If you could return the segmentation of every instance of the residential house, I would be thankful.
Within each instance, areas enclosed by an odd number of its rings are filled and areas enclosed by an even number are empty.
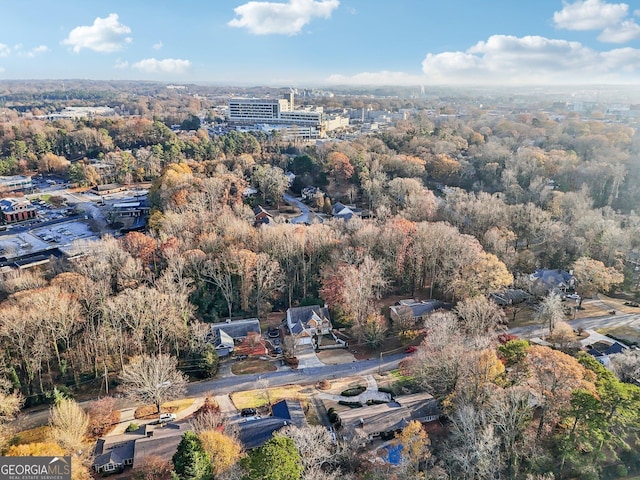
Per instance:
[[[122,472],[125,467],[140,464],[143,459],[151,455],[170,461],[177,448],[183,434],[189,427],[189,423],[169,423],[165,425],[144,425],[134,432],[110,436],[98,439],[94,452],[94,459],[92,465],[93,470],[99,473],[106,474]]]
[[[312,201],[316,196],[318,193],[322,193],[322,192],[318,187],[312,186],[307,186],[301,190],[301,197],[303,201],[308,202]]]
[[[356,207],[352,205],[348,206],[341,203],[342,202],[338,202],[332,206],[332,213],[333,217],[345,220],[349,220],[354,217],[362,217],[362,209]]]
[[[576,284],[576,280],[572,273],[557,269],[537,269],[534,273],[530,274],[530,279],[533,284],[531,291],[541,295],[545,295],[550,292],[565,293],[575,290]]]
[[[500,292],[496,292],[489,295],[489,298],[494,301],[497,305],[502,306],[516,305],[530,300],[533,297],[529,293],[521,289],[507,289]]]
[[[390,436],[404,428],[413,420],[425,423],[437,421],[441,414],[437,401],[429,393],[418,393],[396,397],[395,401],[387,403],[356,408],[339,413],[342,426],[361,429],[370,440],[379,437]]]
[[[236,345],[243,343],[250,334],[261,336],[261,331],[259,319],[255,318],[237,320],[211,324],[207,340],[214,344],[218,352],[218,355],[222,357],[231,354],[234,350]]]
[[[35,206],[31,204],[30,200],[23,198],[4,198],[0,200],[0,219],[5,223],[13,223],[35,218],[37,215],[37,210]]]
[[[610,355],[613,355],[623,353],[628,347],[617,341],[613,341],[612,343],[604,341],[599,341],[595,343],[587,346],[587,352],[594,357],[597,361],[606,366],[610,363]]]
[[[424,300],[406,299],[404,300],[400,300],[397,304],[390,307],[390,317],[392,321],[399,321],[411,319],[416,323],[422,322],[427,319],[428,316],[434,312],[441,309],[451,309],[451,304],[438,300]]]
[[[330,334],[332,327],[328,308],[317,305],[311,305],[313,306],[295,307],[287,309],[286,323],[290,334],[296,338],[300,344],[313,344],[313,336],[320,336],[326,334]]]
[[[253,209],[255,217],[254,221],[254,225],[259,226],[257,225],[269,224],[273,221],[273,217],[265,208],[259,205]]]
[[[262,446],[265,442],[272,438],[273,433],[288,425],[294,425],[299,427],[303,427],[307,425],[306,419],[302,406],[299,401],[289,400],[281,400],[272,406],[272,416],[264,418],[246,420],[238,424],[239,433],[238,431],[239,439],[247,451],[248,450]]]

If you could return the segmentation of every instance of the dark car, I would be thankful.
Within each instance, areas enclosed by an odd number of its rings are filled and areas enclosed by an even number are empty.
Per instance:
[[[245,417],[254,416],[258,413],[257,412],[255,408],[243,408],[241,411],[241,416]]]
[[[282,348],[278,346],[279,347],[274,348],[273,352],[277,355],[281,355],[283,353]]]
[[[279,329],[275,328],[271,328],[273,329],[269,329],[268,334],[269,338],[277,338],[280,336],[280,332]]]

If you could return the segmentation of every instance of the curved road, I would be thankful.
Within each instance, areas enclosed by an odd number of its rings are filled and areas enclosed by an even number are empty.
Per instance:
[[[286,202],[291,204],[295,206],[300,209],[301,215],[290,220],[290,223],[299,223],[310,224],[311,222],[310,209],[302,202],[296,198],[289,194],[285,194],[283,198]],[[320,218],[316,216],[317,219],[321,222],[323,221]]]

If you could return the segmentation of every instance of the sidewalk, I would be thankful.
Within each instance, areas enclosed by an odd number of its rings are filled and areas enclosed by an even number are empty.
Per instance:
[[[133,407],[120,410],[120,421],[107,436],[124,434],[130,423],[134,423],[140,426],[151,423],[156,421],[156,419],[135,419],[134,414],[137,407]],[[204,404],[206,397],[194,397],[193,403],[188,407],[178,412],[175,412],[176,416],[176,421],[182,420],[190,416]]]

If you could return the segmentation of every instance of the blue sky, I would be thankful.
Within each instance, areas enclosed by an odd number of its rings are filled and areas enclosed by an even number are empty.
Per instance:
[[[333,84],[410,85],[505,85],[598,83],[603,84],[639,83],[640,77],[640,2],[616,3],[605,0],[444,0],[272,0],[257,1],[235,0],[109,0],[0,0],[0,79],[42,79],[151,80],[175,82],[208,82],[231,85],[328,86]]]

